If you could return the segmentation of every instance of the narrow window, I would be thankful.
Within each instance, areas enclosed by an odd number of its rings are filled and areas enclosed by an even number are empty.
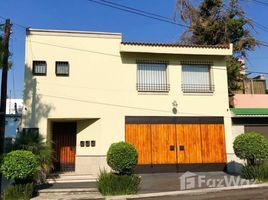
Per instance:
[[[165,63],[156,63],[140,62],[138,63],[137,64],[137,90],[141,92],[168,92],[170,87],[169,86],[167,78],[167,64]]]
[[[212,84],[210,70],[210,66],[208,65],[183,65],[182,68],[182,88],[183,92],[188,93],[200,93],[213,92],[214,90],[214,85]]]
[[[33,74],[36,75],[45,76],[47,72],[47,66],[46,61],[33,61]]]
[[[68,62],[58,61],[56,63],[56,75],[59,76],[69,76],[69,64]]]

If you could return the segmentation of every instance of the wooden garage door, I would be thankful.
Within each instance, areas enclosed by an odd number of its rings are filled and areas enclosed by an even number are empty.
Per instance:
[[[151,164],[152,162],[152,156],[151,133],[150,124],[127,124],[126,127],[125,138],[127,142],[133,144],[136,148],[138,152],[138,164]]]
[[[126,141],[132,144],[136,147],[139,156],[138,160],[138,164],[180,164],[209,163],[225,163],[226,161],[225,141],[224,132],[224,124],[126,124]]]
[[[187,124],[181,125],[183,124],[177,124],[176,127],[177,139],[178,159],[178,163],[202,163],[201,140],[200,125],[198,124]]]
[[[176,134],[174,125],[162,124],[126,124],[126,133],[125,137],[127,142],[133,144],[136,148],[138,152],[138,164],[168,164],[172,163],[173,164],[177,162],[176,157]]]
[[[222,124],[200,124],[201,128],[202,148],[202,155],[203,163],[222,163],[226,162],[225,138],[224,133],[224,125]]]
[[[176,137],[175,126],[172,124],[153,124],[151,125],[152,149],[152,164],[175,164],[177,161],[176,156]]]

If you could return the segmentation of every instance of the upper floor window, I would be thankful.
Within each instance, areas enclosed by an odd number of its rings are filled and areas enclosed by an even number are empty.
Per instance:
[[[137,90],[141,92],[168,92],[170,88],[167,78],[167,64],[165,63],[144,62],[138,62],[137,65]]]
[[[58,61],[56,63],[56,75],[59,76],[69,76],[69,64],[68,62]]]
[[[42,76],[46,75],[47,71],[47,66],[46,61],[33,61],[33,74],[36,75],[44,75]]]
[[[214,90],[214,85],[212,84],[210,68],[210,65],[196,64],[188,64],[186,65],[182,65],[182,88],[183,92],[188,93],[200,93],[213,92]]]

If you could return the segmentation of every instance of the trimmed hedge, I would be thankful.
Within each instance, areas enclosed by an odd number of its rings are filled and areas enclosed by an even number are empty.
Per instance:
[[[267,181],[268,179],[268,166],[267,164],[263,164],[261,165],[257,165],[253,166],[251,165],[247,165],[243,166],[242,171],[242,177],[246,179],[252,179],[260,181]]]
[[[247,132],[249,133],[242,134],[236,137],[233,145],[234,151],[237,157],[241,159],[245,159],[249,165],[255,165],[260,163],[263,161],[268,158],[268,141],[265,137],[260,134],[256,132]]]
[[[122,175],[127,174],[132,174],[137,164],[138,156],[138,154],[134,146],[130,144],[123,142],[119,142],[117,143],[113,143],[110,147],[107,153],[107,162],[108,164],[113,170]]]
[[[34,189],[34,185],[33,183],[29,183],[27,184],[23,184],[11,185],[6,188],[3,193],[3,199],[6,200],[30,200],[32,196]]]
[[[30,151],[21,150],[17,150],[9,153],[5,155],[1,168],[1,170],[4,176],[9,180],[15,180],[15,183],[24,183],[31,182],[33,178],[33,176],[37,173],[38,169],[38,162],[36,156]]]
[[[140,178],[134,175],[116,175],[118,174],[109,173],[105,171],[101,171],[101,172],[98,178],[97,185],[99,192],[104,195],[124,195],[133,194],[137,193],[140,182]]]

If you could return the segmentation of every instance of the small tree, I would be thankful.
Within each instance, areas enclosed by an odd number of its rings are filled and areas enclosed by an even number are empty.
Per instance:
[[[231,0],[227,1],[221,0],[202,0],[197,7],[193,5],[194,0],[177,0],[177,7],[180,13],[180,17],[182,20],[188,27],[181,36],[181,42],[187,43],[213,45],[232,43],[234,52],[233,56],[228,57],[227,63],[229,92],[242,89],[239,83],[244,76],[245,75],[240,74],[241,64],[238,58],[247,59],[247,52],[252,51],[261,44],[255,37],[252,31],[254,30],[253,21],[249,19],[240,4],[238,0]]]
[[[134,169],[135,168],[137,164],[138,154],[134,146],[130,144],[123,142],[119,142],[117,143],[113,143],[110,147],[107,153],[107,162],[110,167],[121,175],[128,174],[128,175],[133,173]]]
[[[256,132],[247,132],[249,133],[242,134],[236,137],[236,138],[233,145],[234,151],[237,157],[241,159],[245,159],[246,160],[248,165],[254,165],[258,164],[262,162],[266,159],[268,158],[268,141],[265,137],[260,134]]]
[[[15,143],[13,147],[14,150],[25,150],[30,151],[35,155],[36,155],[40,168],[37,179],[37,182],[44,182],[46,179],[47,175],[50,171],[52,167],[52,149],[50,145],[46,142],[44,142],[44,138],[41,136],[39,132],[35,131],[23,131],[19,133],[18,133],[15,139]]]
[[[5,177],[9,180],[15,180],[15,184],[22,183],[32,182],[34,175],[37,173],[38,169],[38,162],[36,156],[30,151],[20,150],[16,150],[18,151],[13,151],[9,153],[4,157],[3,162],[1,167],[1,171]]]

